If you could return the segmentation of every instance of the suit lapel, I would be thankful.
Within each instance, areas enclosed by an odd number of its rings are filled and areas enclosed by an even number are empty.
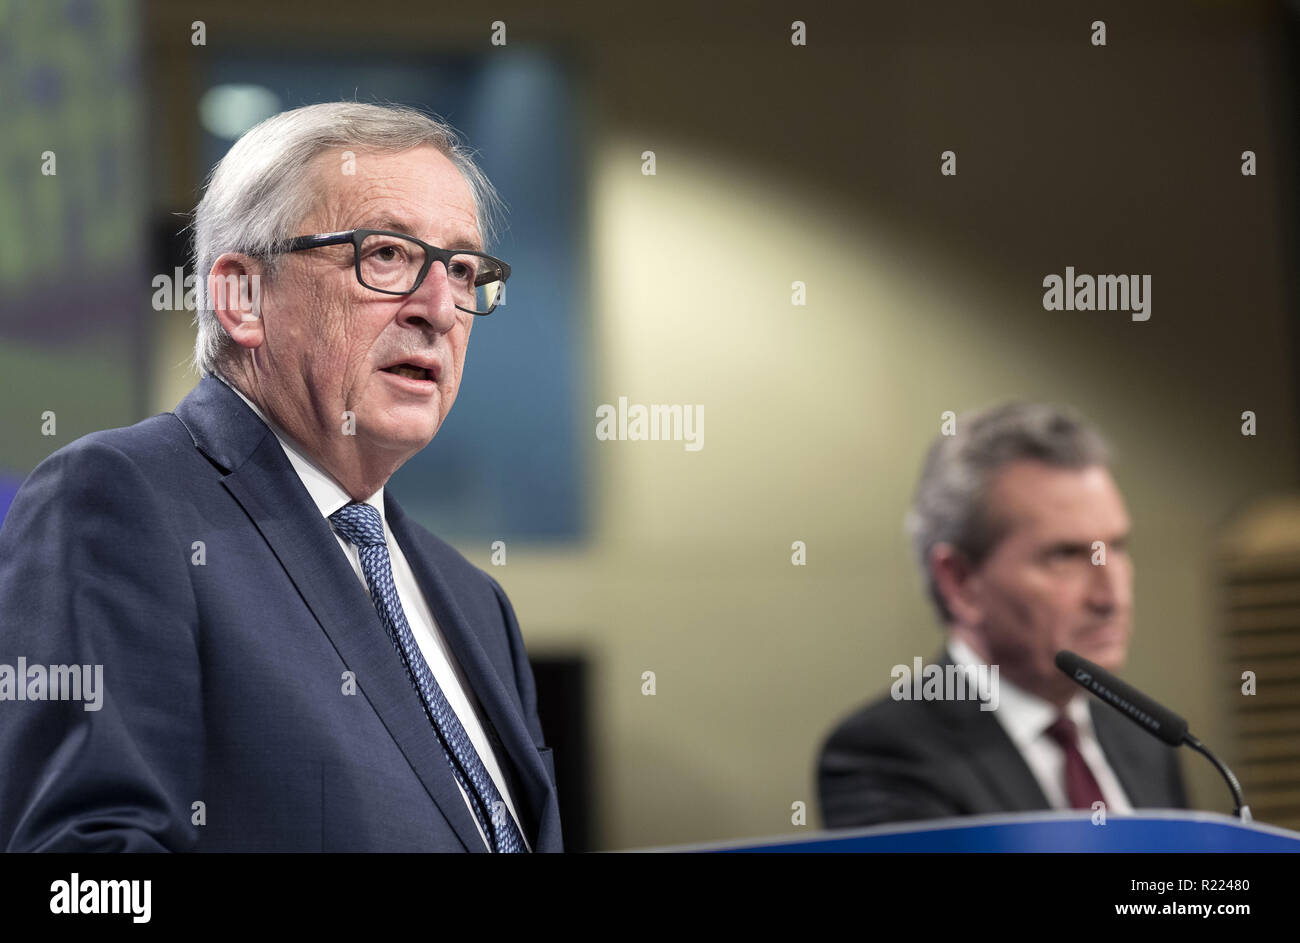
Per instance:
[[[991,791],[998,795],[1008,811],[1031,811],[1051,808],[1050,804],[1024,758],[992,711],[982,711],[977,700],[938,701],[950,724],[955,750],[967,757]],[[936,661],[945,668],[953,663],[945,648]]]
[[[440,630],[469,681],[473,693],[487,715],[490,736],[495,731],[523,785],[523,795],[516,794],[516,804],[533,849],[537,851],[542,841],[559,837],[558,821],[552,821],[554,804],[550,801],[551,783],[524,719],[514,704],[502,679],[488,657],[474,629],[458,604],[447,581],[433,564],[436,548],[427,546],[419,530],[407,517],[387,489],[385,495],[386,518],[424,594]]]
[[[1139,738],[1149,738],[1113,709],[1094,698],[1090,698],[1089,707],[1097,739],[1106,758],[1124,790],[1132,808],[1154,807],[1161,808],[1169,805],[1169,800],[1159,787],[1158,771],[1147,761],[1148,752],[1142,749],[1145,745]]]
[[[1025,811],[1050,808],[1050,804],[1025,760],[992,712],[982,712],[975,701],[943,702],[955,728],[960,731],[958,741],[968,753],[972,761],[983,770],[990,786],[1001,794],[1012,811]],[[1089,707],[1098,741],[1105,756],[1133,807],[1166,807],[1170,802],[1159,786],[1159,772],[1148,761],[1141,740],[1147,736],[1136,730],[1130,730],[1131,723],[1094,698],[1090,698]],[[945,651],[940,661],[944,665],[952,663]]]
[[[1046,809],[1050,806],[1037,781],[1020,752],[992,712],[979,710],[979,701],[940,702],[953,722],[954,748],[966,756],[991,791],[998,795],[1007,811],[1029,811]]]
[[[486,848],[428,720],[372,604],[322,516],[269,428],[221,381],[207,376],[176,410],[200,450],[229,473],[222,480],[270,546],[349,670],[356,673],[357,683],[466,850],[485,853]]]

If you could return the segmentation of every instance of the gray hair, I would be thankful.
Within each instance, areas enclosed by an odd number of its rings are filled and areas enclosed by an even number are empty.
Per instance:
[[[206,278],[217,258],[224,252],[239,252],[265,260],[267,278],[274,274],[276,259],[271,249],[293,234],[293,230],[310,211],[320,192],[306,171],[312,159],[331,147],[343,147],[382,152],[400,152],[425,144],[433,145],[460,171],[470,189],[485,251],[496,238],[503,205],[493,186],[474,161],[474,155],[451,126],[410,107],[350,102],[329,102],[302,107],[267,118],[240,137],[212,171],[192,222],[197,334],[193,362],[202,376],[215,373],[234,345],[211,308]]]
[[[1028,459],[1061,468],[1075,469],[1110,464],[1110,451],[1104,439],[1085,419],[1067,408],[1053,405],[1013,402],[959,418],[956,435],[941,435],[930,447],[904,528],[911,539],[929,594],[945,624],[951,621],[951,615],[930,571],[929,559],[932,548],[941,543],[950,543],[978,567],[1005,534],[1004,522],[994,519],[987,506],[988,494],[996,473],[1010,463]]]

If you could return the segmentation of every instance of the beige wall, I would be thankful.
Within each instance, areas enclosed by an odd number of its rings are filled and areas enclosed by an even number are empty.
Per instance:
[[[597,403],[703,403],[705,447],[696,453],[662,442],[589,442],[593,534],[578,547],[511,546],[508,567],[499,571],[533,651],[581,647],[592,653],[598,839],[606,849],[790,833],[791,802],[806,801],[816,827],[815,752],[832,721],[888,686],[890,666],[932,653],[940,640],[901,535],[901,520],[924,449],[945,410],[966,410],[1013,396],[1069,402],[1092,416],[1113,439],[1136,530],[1138,629],[1126,677],[1183,712],[1207,744],[1225,744],[1212,563],[1216,530],[1251,497],[1295,485],[1297,446],[1281,240],[1282,161],[1275,51],[1254,6],[1173,5],[1138,15],[1117,4],[1094,4],[1006,16],[950,9],[831,22],[809,10],[810,47],[791,49],[785,5],[750,4],[745,19],[642,13],[642,20],[494,13],[510,23],[512,42],[561,37],[583,58],[590,79],[592,300],[589,376],[580,412],[591,429]],[[1043,311],[1041,278],[1065,269],[1153,274],[1152,320],[1136,324],[1120,313]],[[160,322],[156,404],[169,409],[194,382],[181,367],[193,334],[175,319]],[[1184,762],[1203,808],[1229,808],[1210,766],[1189,753]],[[445,42],[481,41],[479,24],[444,25]],[[1241,178],[1237,155],[1248,147],[1260,154],[1261,176]],[[1087,22],[1108,20],[1108,48],[1088,46]],[[959,176],[940,178],[938,153],[957,150]],[[1243,409],[1260,415],[1257,438],[1238,435]],[[344,27],[316,16],[307,44]],[[808,566],[790,565],[793,540],[807,541]],[[793,280],[808,283],[807,307],[790,305]],[[657,176],[639,173],[644,149],[657,152]],[[185,175],[172,172],[168,199],[182,201]],[[657,672],[657,695],[640,694],[645,670]],[[486,567],[486,548],[463,547]],[[155,38],[169,14],[154,11]]]

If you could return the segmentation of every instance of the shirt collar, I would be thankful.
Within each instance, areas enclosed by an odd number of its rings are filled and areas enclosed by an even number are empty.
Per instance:
[[[1041,737],[1056,719],[1058,711],[1055,705],[1017,686],[999,672],[998,683],[998,706],[996,711],[1008,734],[1018,747],[1023,747]],[[1092,735],[1092,724],[1086,696],[1081,690],[1066,705],[1065,712],[1075,724],[1080,738]],[[949,638],[947,650],[954,663],[963,666],[969,671],[983,662],[970,646],[959,639]]]
[[[352,502],[352,498],[332,476],[308,457],[289,435],[263,413],[261,409],[233,384],[218,374],[214,374],[244,401],[255,414],[264,422],[277,438],[285,453],[320,512],[327,520],[335,511]],[[375,508],[380,514],[381,522],[386,522],[384,513],[383,486],[364,502]]]

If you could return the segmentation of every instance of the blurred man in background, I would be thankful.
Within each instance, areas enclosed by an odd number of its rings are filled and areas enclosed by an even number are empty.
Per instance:
[[[1013,403],[961,419],[955,435],[941,435],[929,450],[907,523],[928,589],[946,632],[946,647],[934,661],[994,681],[993,698],[886,696],[842,720],[824,745],[819,763],[819,788],[825,825],[842,827],[977,814],[1075,808],[1124,813],[1138,807],[1184,808],[1185,792],[1174,752],[1086,693],[1054,665],[1056,653],[1066,648],[1114,672],[1123,666],[1132,631],[1133,575],[1127,546],[1130,524],[1124,501],[1110,473],[1108,450],[1099,433],[1070,411],[1044,405]]]

